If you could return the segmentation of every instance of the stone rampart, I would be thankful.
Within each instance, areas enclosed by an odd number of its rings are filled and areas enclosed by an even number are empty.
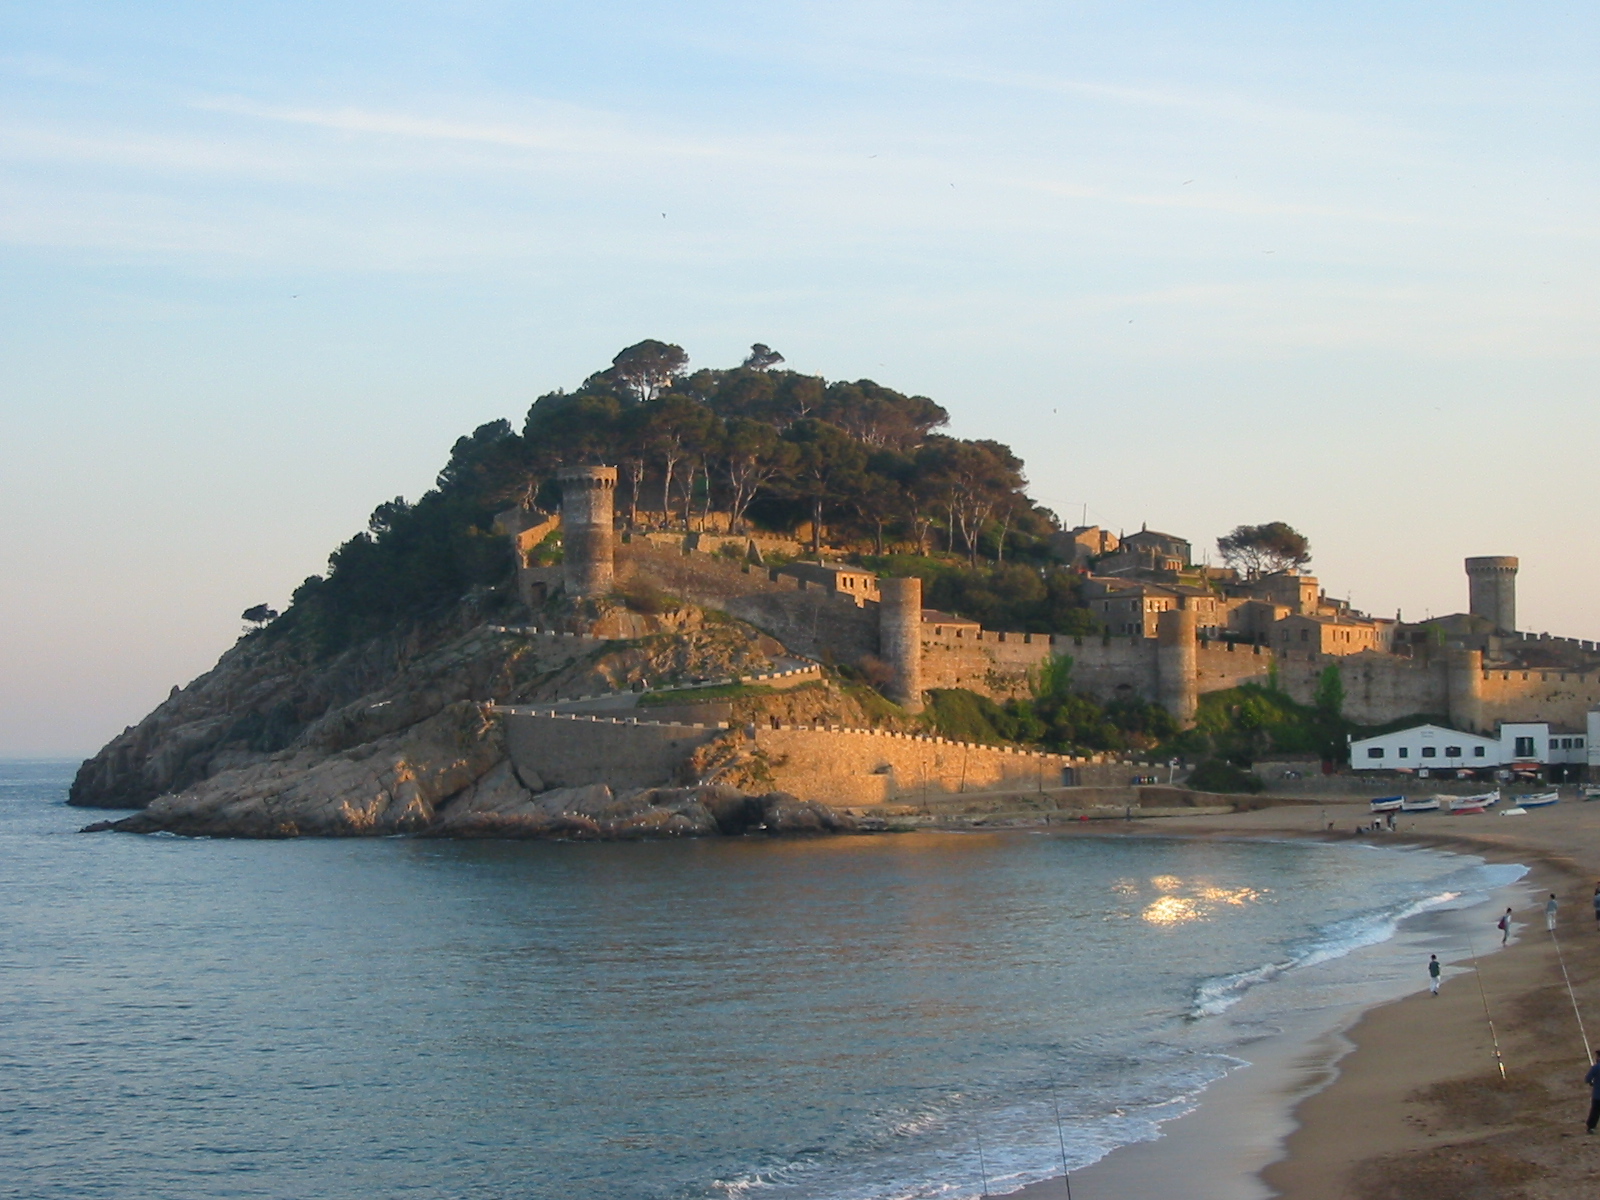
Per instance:
[[[926,793],[934,796],[970,792],[1027,790],[1073,783],[1070,772],[1079,761],[1067,757],[883,731],[789,727],[777,729],[756,728],[756,748],[767,757],[774,788],[831,803],[858,805],[911,801]]]
[[[1354,655],[1338,656],[1288,651],[1277,654],[1279,687],[1293,699],[1302,704],[1313,704],[1323,671],[1330,665],[1339,667],[1344,691],[1343,715],[1362,724],[1379,724],[1412,714],[1449,715],[1450,697],[1447,666],[1444,661],[1422,660],[1369,651]]]
[[[1162,768],[1109,755],[1074,757],[880,730],[798,726],[746,726],[741,733],[766,760],[773,788],[832,804],[858,806],[916,802],[924,798],[986,792],[1021,792],[1070,786],[1126,787],[1138,779],[1150,779]],[[728,731],[727,723],[690,724],[562,714],[532,706],[500,706],[495,710],[504,720],[511,759],[526,778],[536,777],[549,787],[605,783],[619,790],[684,782],[682,769],[695,750]]]
[[[659,723],[557,714],[523,707],[501,707],[496,710],[504,720],[509,753],[515,766],[527,779],[536,778],[552,788],[604,783],[615,789],[641,788],[676,783],[681,766],[695,750],[721,733],[720,726]]]
[[[1585,730],[1588,711],[1600,703],[1600,673],[1551,670],[1491,669],[1482,672],[1480,693],[1485,725],[1491,729],[1495,722],[1545,721],[1581,732]]]

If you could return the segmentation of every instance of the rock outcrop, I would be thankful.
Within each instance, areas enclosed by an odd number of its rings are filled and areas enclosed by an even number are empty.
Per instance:
[[[751,795],[727,786],[637,789],[616,794],[606,786],[550,789],[531,769],[512,766],[492,703],[542,701],[770,667],[783,647],[741,623],[677,609],[630,641],[610,641],[501,632],[469,608],[433,630],[371,642],[321,661],[293,637],[253,633],[227,652],[212,671],[171,695],[137,726],[127,730],[81,767],[69,801],[80,806],[142,808],[126,819],[94,823],[88,829],[247,837],[420,835],[450,837],[614,839],[843,831],[853,824],[829,809],[779,794]]]

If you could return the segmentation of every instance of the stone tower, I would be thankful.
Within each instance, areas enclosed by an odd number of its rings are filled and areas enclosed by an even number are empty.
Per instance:
[[[1471,614],[1488,619],[1495,630],[1511,633],[1516,631],[1515,577],[1519,566],[1518,558],[1511,556],[1485,556],[1465,558],[1465,567],[1469,580],[1469,610]]]
[[[921,634],[922,584],[920,578],[879,578],[879,633],[880,656],[894,671],[889,690],[890,697],[909,712],[921,712],[923,708],[921,676]]]
[[[1198,704],[1197,614],[1191,609],[1175,609],[1159,613],[1157,631],[1157,666],[1160,704],[1175,718],[1180,729],[1187,729],[1194,725]]]
[[[614,494],[617,481],[617,468],[602,466],[562,468],[557,475],[562,495],[562,513],[565,590],[570,598],[589,598],[603,596],[612,590],[614,575]]]
[[[1483,652],[1475,649],[1451,649],[1447,659],[1447,692],[1448,714],[1452,725],[1459,729],[1475,733],[1486,733],[1483,697]]]

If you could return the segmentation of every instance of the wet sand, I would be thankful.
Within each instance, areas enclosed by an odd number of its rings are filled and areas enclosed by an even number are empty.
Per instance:
[[[1263,1200],[1274,1195],[1293,1200],[1535,1200],[1600,1195],[1600,1137],[1584,1135],[1586,1051],[1560,967],[1563,957],[1582,1016],[1600,1045],[1600,939],[1591,904],[1600,876],[1600,804],[1563,799],[1561,805],[1524,816],[1415,814],[1400,817],[1398,833],[1362,835],[1381,844],[1409,843],[1526,864],[1532,873],[1493,904],[1470,910],[1484,925],[1477,969],[1468,958],[1449,971],[1438,997],[1430,996],[1420,970],[1415,994],[1373,1008],[1328,1014],[1251,1047],[1251,1064],[1206,1090],[1196,1110],[1164,1126],[1160,1140],[1122,1148],[1071,1178],[1073,1200]],[[1332,803],[1267,808],[1248,813],[1097,825],[1065,836],[1298,837],[1348,839],[1367,817],[1365,804]],[[1515,935],[1505,950],[1482,954],[1500,936],[1492,925],[1507,903],[1514,907]],[[1068,1193],[1059,1179],[1024,1190],[1030,1200],[1059,1200]],[[1560,904],[1556,941],[1546,931],[1542,903],[1553,890]],[[1500,1076],[1485,1009],[1493,1021],[1506,1078]]]

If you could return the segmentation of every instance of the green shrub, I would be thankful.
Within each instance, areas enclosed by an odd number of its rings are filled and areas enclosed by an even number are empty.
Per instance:
[[[1221,759],[1211,758],[1199,764],[1188,777],[1187,786],[1196,790],[1217,793],[1257,793],[1263,790],[1265,783],[1252,773]]]

